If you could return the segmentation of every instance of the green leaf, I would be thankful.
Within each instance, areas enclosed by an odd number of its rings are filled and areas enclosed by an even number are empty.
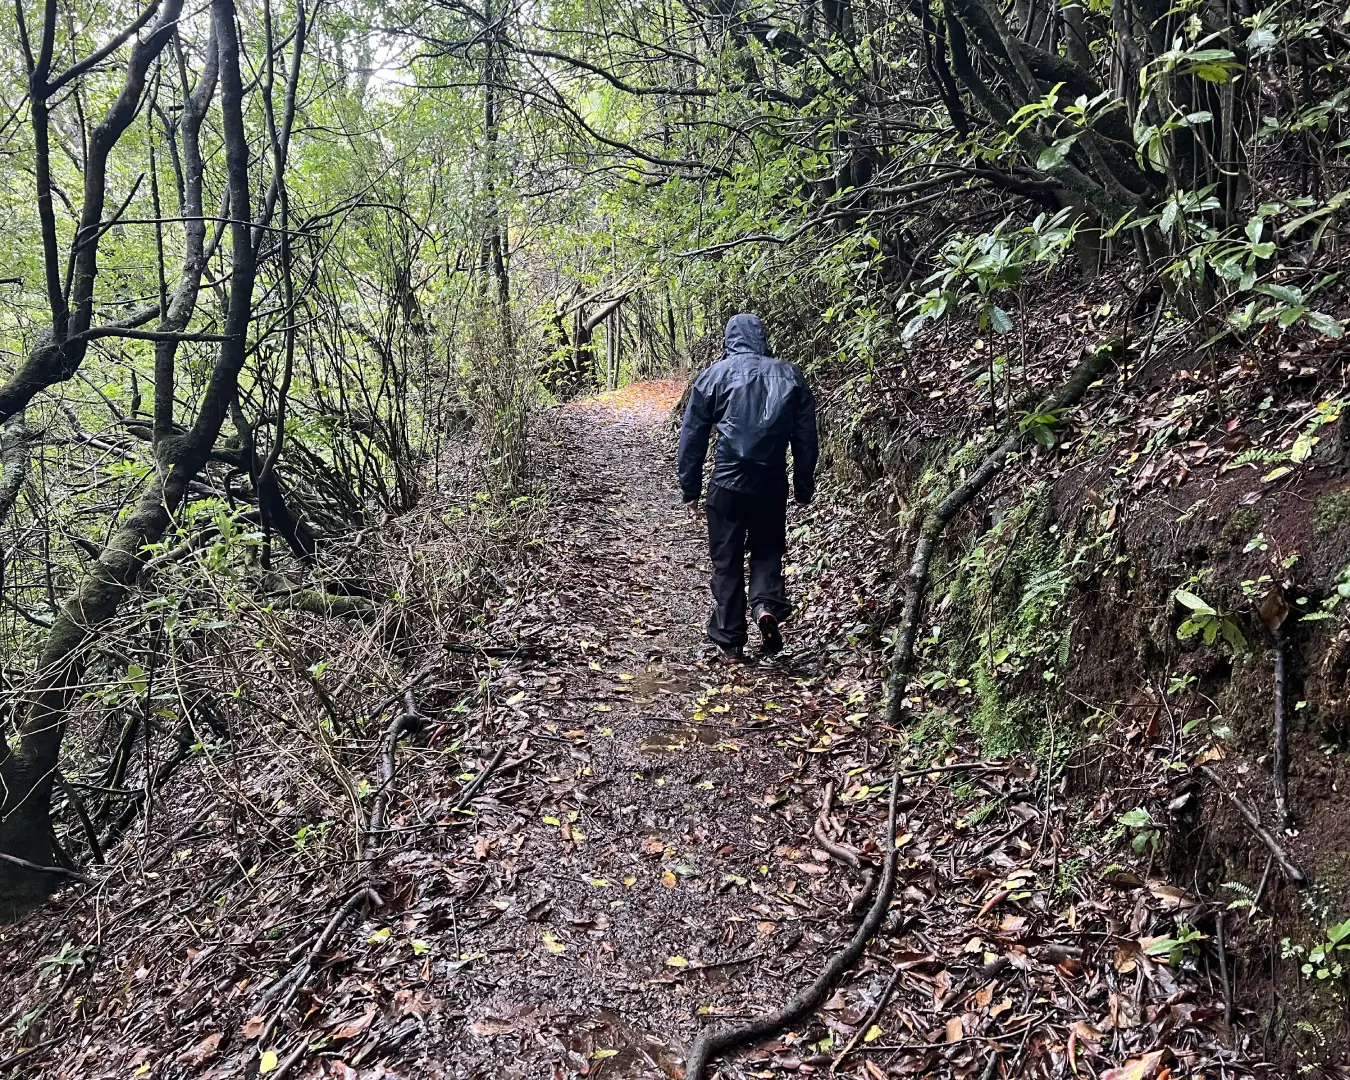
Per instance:
[[[1174,594],[1174,599],[1190,610],[1199,614],[1213,616],[1218,615],[1217,611],[1195,594],[1185,589],[1178,589]]]
[[[1193,73],[1201,79],[1209,83],[1223,84],[1229,82],[1229,71],[1227,67],[1219,64],[1205,63],[1196,66]]]
[[[1244,44],[1247,50],[1253,54],[1258,54],[1274,47],[1278,41],[1276,34],[1270,29],[1266,27],[1256,27],[1249,35]]]
[[[1139,807],[1117,816],[1118,822],[1131,828],[1142,828],[1150,825],[1152,821],[1150,813],[1146,808]]]
[[[998,334],[1006,334],[1012,332],[1014,325],[1012,319],[1002,308],[995,305],[991,307],[990,314],[991,325]]]
[[[1321,312],[1309,310],[1305,313],[1306,322],[1326,337],[1340,339],[1344,334],[1344,325],[1338,320]]]
[[[1247,642],[1235,620],[1230,617],[1225,617],[1220,622],[1220,626],[1224,639],[1234,653],[1245,653],[1248,649]]]
[[[1265,283],[1256,287],[1256,292],[1291,305],[1301,305],[1304,299],[1302,291],[1293,287],[1269,283]]]

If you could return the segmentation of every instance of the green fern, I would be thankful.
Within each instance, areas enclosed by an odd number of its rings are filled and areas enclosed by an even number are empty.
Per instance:
[[[1225,472],[1249,464],[1264,464],[1277,462],[1285,460],[1286,454],[1261,447],[1253,447],[1240,453],[1230,461],[1223,465],[1220,471]]]

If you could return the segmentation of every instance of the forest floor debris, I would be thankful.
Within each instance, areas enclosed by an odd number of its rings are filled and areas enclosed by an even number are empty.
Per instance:
[[[724,665],[702,639],[707,569],[700,528],[682,508],[671,475],[669,413],[681,384],[647,384],[553,411],[540,442],[549,500],[539,544],[490,601],[484,639],[530,647],[482,658],[476,693],[456,706],[423,680],[404,706],[428,721],[392,747],[400,762],[381,799],[382,844],[364,866],[343,858],[290,875],[249,867],[228,844],[240,821],[212,799],[186,833],[159,816],[137,859],[109,863],[100,889],[72,888],[5,936],[0,970],[13,995],[0,1053],[27,1076],[450,1078],[677,1077],[699,1031],[774,1013],[817,976],[858,931],[858,895],[879,865],[891,772],[945,767],[905,778],[896,807],[897,878],[890,913],[859,962],[808,1020],[719,1064],[727,1079],[831,1072],[852,1077],[1094,1077],[1115,1080],[1273,1075],[1243,1024],[1227,1025],[1213,910],[1171,883],[1136,875],[1067,818],[1059,784],[1032,759],[972,764],[958,748],[942,754],[875,720],[882,693],[876,652],[847,631],[859,603],[848,583],[857,568],[824,545],[867,542],[867,526],[828,504],[795,515],[796,591],[803,602],[783,655],[738,666]],[[212,909],[214,896],[244,885],[257,905]],[[241,747],[240,769],[267,769],[267,749]],[[355,872],[374,892],[351,892]]]

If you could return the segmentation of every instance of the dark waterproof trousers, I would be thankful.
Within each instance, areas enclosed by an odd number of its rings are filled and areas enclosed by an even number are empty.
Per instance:
[[[750,557],[749,602],[752,609],[762,605],[781,622],[792,612],[787,600],[782,568],[786,545],[786,495],[746,494],[713,486],[707,490],[706,508],[715,608],[706,626],[709,639],[718,645],[739,646],[747,641],[745,562],[747,549]]]

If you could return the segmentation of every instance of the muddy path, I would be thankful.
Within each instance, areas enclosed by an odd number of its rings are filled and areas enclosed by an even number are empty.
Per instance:
[[[470,960],[442,987],[464,1020],[445,1029],[456,1075],[494,1077],[679,1077],[685,1053],[701,1027],[774,1012],[840,949],[858,924],[852,909],[883,843],[886,781],[892,766],[931,762],[937,747],[912,746],[872,719],[882,689],[865,651],[847,644],[849,611],[860,601],[843,586],[863,527],[840,531],[830,508],[794,518],[798,562],[791,574],[803,612],[781,656],[733,667],[718,659],[702,636],[708,601],[703,534],[682,509],[671,475],[670,389],[637,387],[554,415],[545,585],[497,610],[497,632],[544,643],[551,662],[502,669],[493,685],[510,713],[501,726],[538,764],[514,800],[483,803],[475,829],[476,855],[492,860],[498,918],[482,919],[456,945]],[[1224,1023],[1222,997],[1199,944],[1159,948],[1206,915],[1181,889],[1121,872],[1106,885],[1075,844],[1060,798],[1028,758],[949,782],[936,776],[908,783],[900,803],[901,871],[891,916],[865,960],[811,1022],[723,1064],[722,1075],[763,1077],[830,1071],[859,1076],[1058,1076],[1099,1074],[1114,1063],[1145,1079],[1168,1069],[1193,1076],[1242,1073],[1241,1037]]]
[[[702,1028],[771,1013],[815,976],[858,927],[855,901],[884,851],[887,786],[893,769],[970,760],[953,723],[915,738],[880,724],[880,653],[864,628],[884,587],[887,538],[841,503],[793,512],[790,587],[800,608],[780,656],[730,667],[704,641],[708,598],[702,530],[679,505],[668,413],[680,387],[651,383],[549,413],[535,449],[548,499],[530,553],[501,573],[477,639],[510,646],[477,656],[461,689],[411,692],[430,722],[400,743],[379,858],[280,874],[240,864],[226,840],[238,823],[209,799],[191,833],[162,831],[139,842],[144,857],[108,872],[123,884],[67,899],[6,938],[5,975],[15,989],[0,1060],[32,1076],[440,1078],[679,1078],[691,1043]],[[1172,884],[1136,873],[1112,820],[1070,811],[1062,780],[1032,755],[906,782],[898,806],[899,878],[888,919],[861,961],[811,1019],[720,1064],[726,1079],[821,1073],[858,1077],[1232,1077],[1262,1073],[1253,1017],[1227,1018],[1212,909]],[[257,791],[273,799],[259,753]],[[296,859],[284,836],[276,859]]]

